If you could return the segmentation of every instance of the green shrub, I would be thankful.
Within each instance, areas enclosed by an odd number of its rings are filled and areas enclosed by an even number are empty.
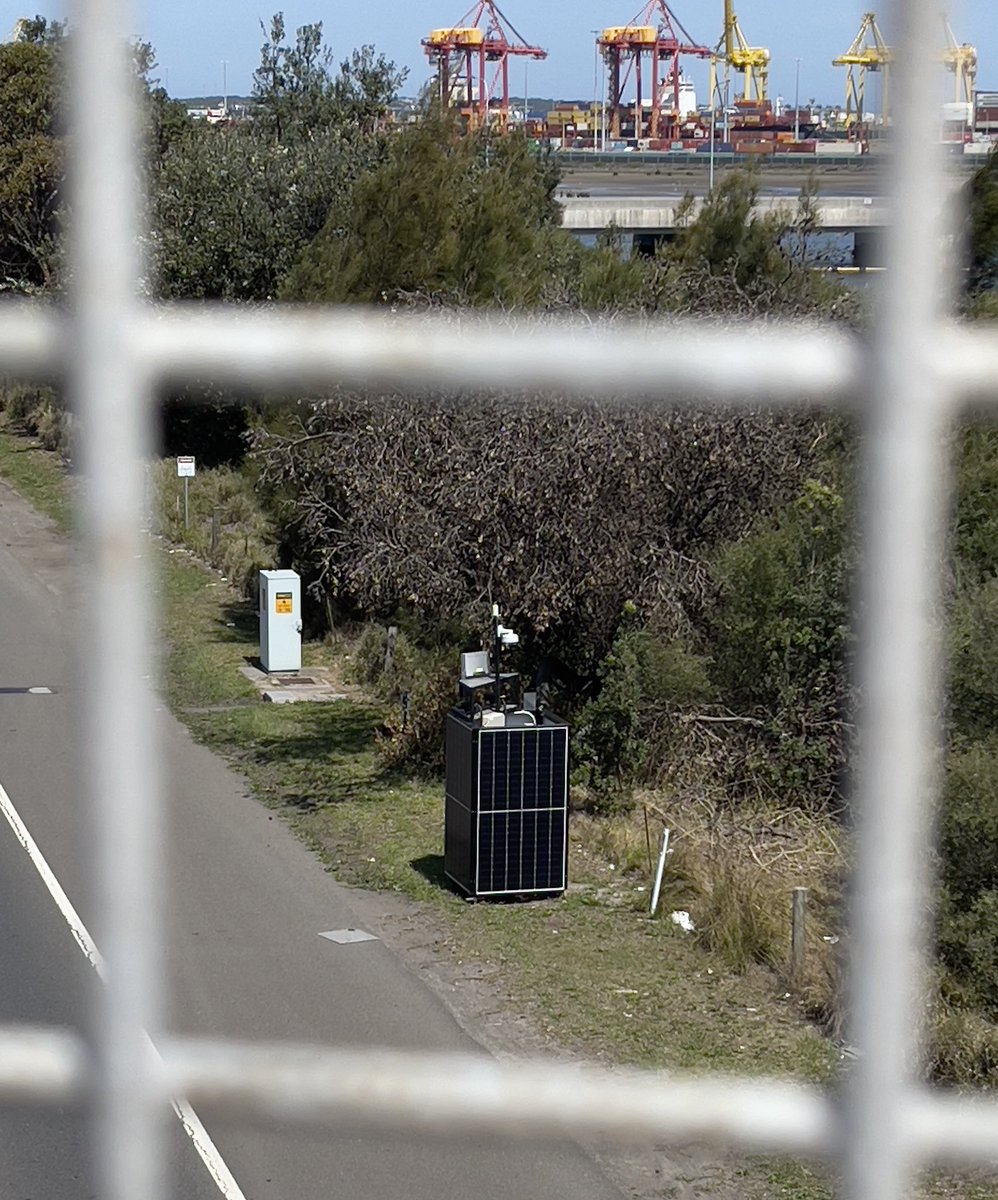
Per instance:
[[[940,829],[943,881],[955,905],[966,908],[980,893],[998,889],[998,734],[988,739],[966,745],[953,751],[949,760]]]
[[[959,590],[951,609],[949,631],[950,666],[949,713],[952,726],[956,733],[971,737],[984,737],[998,725],[998,638],[994,635],[998,627],[998,579],[991,578],[979,584],[966,585]]]
[[[388,765],[441,774],[444,768],[445,722],[447,711],[456,701],[456,677],[455,660],[452,655],[438,655],[424,662],[422,669],[404,695],[407,699],[404,709],[400,703],[396,711],[399,715],[391,720],[379,743],[379,747]]]
[[[993,1019],[998,1018],[998,734],[989,739],[967,745],[950,753],[940,830],[940,845],[942,888],[937,925],[940,956],[953,977],[964,1002],[971,1003]]]
[[[716,558],[712,571],[717,593],[708,615],[713,682],[727,705],[756,724],[743,726],[740,736],[745,741],[749,727],[757,731],[738,760],[738,789],[809,808],[838,807],[846,754],[845,735],[848,705],[847,662],[851,638],[848,609],[849,558],[843,497],[824,484],[809,480],[801,497],[774,523],[728,546]]]
[[[954,552],[960,575],[976,581],[992,578],[998,566],[998,425],[977,423],[964,428],[960,435],[958,447],[957,500],[954,523]]]
[[[259,570],[277,567],[279,552],[276,532],[268,514],[262,509],[250,474],[227,467],[200,468],[188,488],[189,523],[184,525],[183,482],[177,477],[175,459],[169,457],[151,465],[148,478],[150,517],[153,526],[172,542],[186,547],[195,555],[220,571],[246,596],[255,596]],[[213,538],[213,515],[217,512],[217,537]]]
[[[599,669],[600,693],[579,714],[572,750],[577,763],[586,768],[589,784],[598,798],[597,807],[613,807],[626,797],[628,786],[654,777],[661,771],[676,713],[684,707],[710,697],[706,662],[686,640],[652,624],[637,627],[626,614],[622,629]]]
[[[998,1086],[998,1027],[942,995],[933,1006],[927,1067],[927,1074],[934,1082],[954,1086],[968,1086],[992,1089]]]
[[[404,614],[392,619],[398,621],[391,664],[385,669],[388,625],[371,624],[362,632],[354,654],[354,676],[357,682],[368,688],[389,707],[389,716],[381,735],[379,747],[388,765],[435,772],[442,771],[444,764],[445,720],[447,711],[455,703],[459,645],[420,645],[418,630],[403,628]]]
[[[49,387],[24,384],[9,380],[0,380],[0,410],[3,414],[5,422],[14,428],[35,436],[45,449],[57,451],[65,457],[71,454],[71,420],[58,394]]]

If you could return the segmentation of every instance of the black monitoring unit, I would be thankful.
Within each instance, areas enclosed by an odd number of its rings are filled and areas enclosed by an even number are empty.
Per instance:
[[[465,894],[474,897],[562,893],[567,886],[568,754],[568,726],[555,718],[523,712],[505,714],[502,727],[483,726],[482,715],[471,716],[463,708],[454,708],[448,713],[446,735],[445,873]]]

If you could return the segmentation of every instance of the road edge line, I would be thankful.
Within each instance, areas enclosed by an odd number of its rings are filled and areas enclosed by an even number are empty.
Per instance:
[[[18,841],[28,856],[68,925],[72,936],[102,982],[106,985],[106,963],[96,944],[15,807],[5,788],[0,783],[0,810]],[[172,1100],[172,1107],[194,1148],[222,1195],[228,1200],[246,1200],[245,1196],[200,1119],[187,1101],[181,1098]],[[150,1047],[159,1058],[159,1053],[150,1035],[146,1033]]]

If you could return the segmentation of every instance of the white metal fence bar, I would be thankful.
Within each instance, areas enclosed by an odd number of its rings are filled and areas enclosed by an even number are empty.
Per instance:
[[[864,439],[860,679],[861,735],[856,804],[858,820],[850,931],[851,1038],[863,1050],[850,1079],[845,1109],[845,1179],[852,1200],[901,1200],[909,1192],[912,1161],[904,1111],[915,1084],[922,1012],[922,947],[927,895],[927,830],[936,710],[936,600],[942,549],[941,526],[945,465],[941,451],[945,389],[933,372],[930,349],[942,318],[941,224],[935,211],[945,183],[939,157],[931,143],[936,99],[924,81],[932,77],[934,32],[939,17],[927,0],[900,0],[892,6],[896,43],[893,220],[887,234],[888,268],[874,329],[870,408]]]
[[[803,402],[865,406],[862,396],[869,388],[870,354],[860,341],[839,331],[748,320],[722,329],[692,321],[667,321],[647,326],[551,318],[537,324],[500,318],[429,314],[416,318],[369,310],[289,309],[235,313],[230,306],[146,308],[133,314],[130,336],[133,353],[152,380],[182,382],[202,380],[267,387],[337,381],[360,386],[478,388],[538,387],[542,371],[545,387],[564,393],[610,391],[614,395],[713,403],[794,405]],[[943,386],[939,403],[969,399],[998,404],[998,329],[967,329],[940,322],[921,354]],[[45,378],[62,373],[70,361],[65,320],[56,310],[14,302],[0,305],[0,370],[18,377]]]
[[[941,194],[941,171],[925,139],[935,123],[929,78],[936,9],[926,0],[894,0],[898,115],[890,263],[870,354],[837,332],[771,326],[680,323],[663,330],[566,322],[473,321],[432,314],[420,319],[369,313],[138,308],[133,295],[139,277],[127,71],[118,36],[132,28],[123,0],[76,0],[71,111],[75,113],[72,318],[50,309],[6,306],[0,317],[0,368],[11,374],[67,376],[79,407],[88,485],[84,502],[88,555],[97,576],[90,602],[88,675],[103,704],[92,707],[90,789],[99,819],[99,879],[104,900],[98,932],[111,972],[94,1078],[79,1044],[61,1033],[0,1028],[0,1100],[70,1098],[95,1085],[101,1102],[99,1160],[106,1200],[159,1200],[161,1179],[158,1125],[167,1091],[245,1112],[296,1121],[356,1119],[459,1130],[485,1127],[518,1132],[605,1131],[617,1137],[696,1138],[804,1152],[841,1152],[853,1200],[901,1200],[914,1163],[931,1158],[987,1160],[998,1145],[998,1106],[929,1095],[916,1087],[919,926],[925,895],[923,850],[933,767],[934,623],[944,476],[940,447],[946,419],[962,399],[998,399],[998,335],[943,325],[940,220],[925,198]],[[340,383],[389,387],[554,389],[563,394],[605,393],[704,403],[851,403],[867,414],[861,828],[853,914],[854,1039],[863,1049],[841,1108],[812,1090],[773,1083],[595,1073],[396,1054],[169,1040],[162,1071],[154,1070],[140,1031],[159,1025],[158,778],[151,707],[141,678],[149,674],[149,616],[138,529],[152,382],[205,379],[263,387]]]
[[[715,396],[734,402],[797,404],[803,400],[847,402],[861,377],[862,351],[856,340],[837,330],[747,322],[725,329],[684,320],[643,326],[627,322],[479,317],[429,313],[419,318],[361,310],[300,309],[240,310],[218,305],[148,308],[131,316],[130,341],[133,352],[152,377],[164,383],[203,379],[271,388],[305,382],[405,388],[549,388],[565,392],[664,397]],[[23,374],[46,376],[64,359],[63,323],[57,312],[10,304],[0,325],[0,365]]]
[[[838,1100],[818,1089],[775,1081],[720,1077],[671,1076],[658,1072],[606,1071],[547,1063],[507,1065],[468,1056],[415,1054],[376,1048],[358,1051],[315,1046],[169,1038],[162,1043],[164,1066],[157,1083],[164,1101],[180,1095],[221,1115],[311,1125],[353,1124],[455,1134],[487,1131],[543,1139],[559,1136],[604,1137],[626,1143],[696,1141],[758,1151],[775,1150],[830,1158],[840,1148]],[[998,1102],[913,1089],[899,1107],[906,1149],[913,1163],[977,1163],[994,1166],[998,1158]],[[22,1027],[0,1028],[0,1102],[26,1105],[78,1102],[88,1093],[88,1053],[82,1042],[63,1031]]]
[[[152,1083],[157,1064],[147,1040],[159,1032],[162,995],[161,966],[159,780],[149,646],[150,598],[139,514],[144,510],[144,464],[152,445],[148,381],[131,336],[141,270],[137,185],[139,164],[134,77],[126,35],[134,26],[125,0],[76,0],[70,46],[72,136],[70,261],[72,310],[68,385],[80,419],[80,451],[87,483],[81,502],[85,554],[91,568],[83,645],[85,676],[98,701],[85,707],[86,793],[94,818],[95,893],[99,899],[97,936],[108,968],[95,1038],[98,1064],[95,1126],[97,1179],[105,1200],[160,1200],[163,1178],[163,1137],[166,1111]]]

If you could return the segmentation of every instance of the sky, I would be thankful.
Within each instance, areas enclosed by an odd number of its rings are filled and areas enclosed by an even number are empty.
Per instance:
[[[265,5],[239,0],[136,0],[133,32],[156,47],[159,79],[174,97],[221,94],[224,83],[229,95],[248,94],[262,39],[260,26],[282,3],[278,0]],[[837,103],[844,98],[844,70],[830,66],[832,57],[845,51],[855,36],[871,0],[736,0],[736,11],[748,43],[771,50],[770,94],[793,101],[800,58],[800,102]],[[528,64],[529,95],[570,99],[594,96],[594,29],[631,22],[642,0],[502,0],[499,7],[528,41],[549,51],[547,60]],[[407,0],[367,4],[352,0],[284,0],[283,9],[288,28],[322,20],[324,35],[338,57],[367,42],[410,71],[403,93],[416,94],[430,73],[419,42],[432,28],[457,24],[470,0]],[[994,0],[949,0],[948,10],[958,41],[977,45],[979,56],[978,88],[998,91],[998,26]],[[671,9],[696,42],[713,46],[723,26],[723,0],[671,0]],[[18,17],[37,13],[52,18],[65,18],[67,0],[0,0],[0,37],[5,37]],[[684,64],[697,86],[698,98],[706,99],[707,69],[699,60],[687,59]],[[523,93],[523,59],[511,67],[511,92]],[[882,5],[881,29],[890,43],[886,5]]]

